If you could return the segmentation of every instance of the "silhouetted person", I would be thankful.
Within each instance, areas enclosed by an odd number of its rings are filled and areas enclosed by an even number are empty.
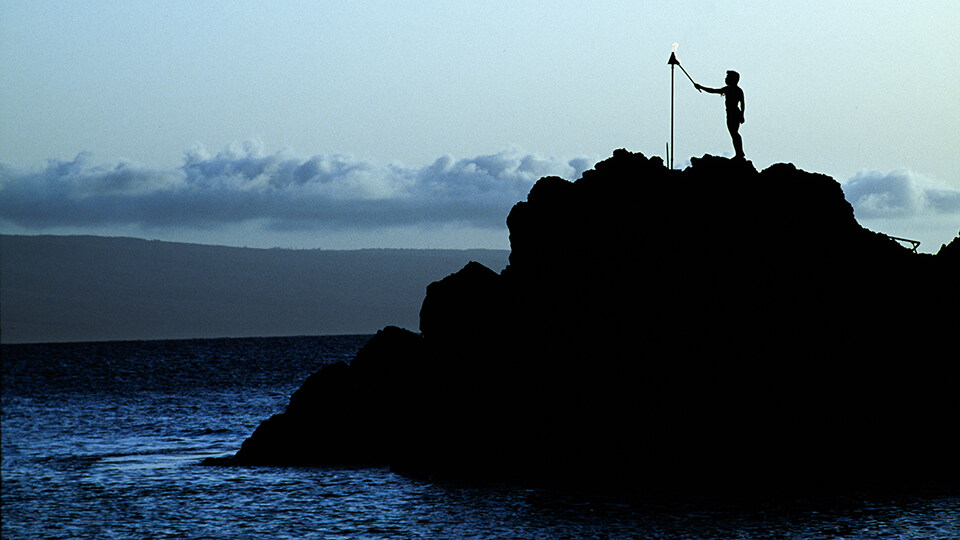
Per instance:
[[[734,148],[736,153],[735,158],[745,158],[742,146],[742,139],[739,133],[739,125],[744,123],[744,114],[745,108],[744,95],[742,89],[737,85],[739,81],[739,74],[734,71],[727,71],[725,82],[726,86],[722,88],[717,89],[705,87],[699,84],[695,83],[696,89],[706,91],[710,93],[725,95],[725,105],[727,117],[727,126],[733,141]]]

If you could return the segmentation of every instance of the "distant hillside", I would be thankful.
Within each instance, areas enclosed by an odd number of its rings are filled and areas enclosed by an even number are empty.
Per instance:
[[[488,250],[408,250],[386,249],[345,251],[238,248],[90,236],[0,236],[0,339],[3,343],[213,337],[372,333],[389,323],[417,330],[419,311],[427,285],[459,269],[472,259],[497,270],[506,267],[509,251]]]

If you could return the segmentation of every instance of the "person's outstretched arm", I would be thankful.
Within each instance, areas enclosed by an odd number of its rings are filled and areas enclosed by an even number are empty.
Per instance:
[[[722,89],[706,87],[697,83],[695,83],[695,85],[696,89],[708,92],[708,93],[719,94],[723,93]]]

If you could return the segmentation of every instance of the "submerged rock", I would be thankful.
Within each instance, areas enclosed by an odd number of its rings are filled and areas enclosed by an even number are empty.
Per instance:
[[[916,254],[887,237],[860,227],[836,180],[779,163],[759,172],[749,162],[704,155],[683,171],[666,169],[660,159],[620,150],[573,183],[553,176],[541,179],[507,216],[512,251],[509,266],[499,274],[474,262],[428,288],[421,312],[420,335],[391,326],[379,332],[351,363],[326,367],[307,379],[284,413],[266,420],[227,464],[383,464],[408,473],[522,480],[629,489],[790,489],[960,479],[956,460],[960,445],[949,432],[957,413],[953,374],[957,348],[941,349],[957,328],[941,308],[959,305],[957,239],[936,256]]]

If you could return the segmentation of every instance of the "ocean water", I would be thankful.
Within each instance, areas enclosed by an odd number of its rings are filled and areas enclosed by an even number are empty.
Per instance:
[[[960,538],[960,497],[945,494],[903,497],[862,496],[745,503],[718,500],[623,498],[515,485],[483,485],[428,481],[399,475],[385,468],[228,468],[200,466],[205,457],[233,454],[262,420],[281,410],[306,376],[325,364],[351,358],[370,336],[310,337],[26,345],[2,345],[2,538],[754,538],[909,538]]]

